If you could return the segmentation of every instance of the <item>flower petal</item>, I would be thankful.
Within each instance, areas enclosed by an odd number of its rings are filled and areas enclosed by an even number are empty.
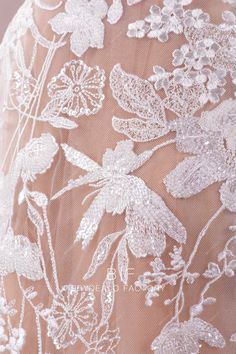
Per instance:
[[[89,47],[90,46],[90,42],[87,32],[86,34],[86,29],[83,29],[81,25],[77,30],[72,33],[70,40],[71,44],[71,51],[79,57],[83,55]]]
[[[88,172],[91,172],[97,170],[101,168],[97,163],[86,155],[77,150],[70,146],[66,144],[61,144],[61,146],[64,151],[67,162],[68,161],[75,166],[76,166]]]
[[[73,32],[75,24],[71,16],[65,13],[60,13],[55,16],[55,17],[50,20],[49,19],[49,24],[50,24],[54,32],[55,32],[58,34],[62,34],[70,32]]]
[[[83,239],[83,247],[84,247],[88,244],[95,234],[99,226],[99,224],[105,212],[105,208],[107,196],[107,191],[104,187],[103,190],[99,192],[99,193],[94,199],[92,203],[88,209],[84,214],[79,227],[76,234],[76,239],[79,240]]]

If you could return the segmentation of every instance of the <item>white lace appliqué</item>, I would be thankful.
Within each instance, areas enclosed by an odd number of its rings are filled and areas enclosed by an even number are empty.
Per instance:
[[[58,75],[52,79],[48,85],[48,93],[50,100],[44,109],[41,114],[41,119],[45,120],[49,120],[50,123],[56,127],[61,127],[63,122],[65,127],[72,128],[78,126],[67,118],[62,116],[64,115],[70,117],[77,118],[83,115],[87,116],[96,114],[101,109],[104,98],[103,90],[105,78],[104,71],[97,66],[95,67],[90,67],[80,60],[73,60],[73,61],[66,63]]]
[[[97,48],[103,48],[104,32],[104,26],[102,19],[106,16],[108,8],[107,4],[105,0],[67,0],[65,4],[65,13],[60,13],[50,20],[50,23],[54,31],[59,34],[72,33],[70,39],[72,52],[79,56],[83,55],[86,50],[90,47]]]
[[[166,206],[162,199],[148,188],[141,179],[129,174],[142,166],[152,155],[155,152],[151,150],[146,151],[140,155],[136,155],[133,151],[133,142],[129,141],[120,141],[113,152],[109,148],[103,156],[103,162],[101,166],[82,153],[65,144],[62,145],[67,160],[71,163],[87,171],[86,175],[74,180],[69,181],[69,185],[60,191],[52,198],[55,199],[61,195],[66,191],[85,184],[95,185],[97,195],[82,219],[76,235],[77,240],[83,239],[83,245],[86,246],[94,235],[105,212],[114,214],[122,214],[125,210],[127,227],[124,233],[130,248],[134,255],[138,257],[143,257],[148,254],[157,255],[161,255],[165,248],[165,233],[180,243],[186,242],[186,237],[185,230],[181,224]]]

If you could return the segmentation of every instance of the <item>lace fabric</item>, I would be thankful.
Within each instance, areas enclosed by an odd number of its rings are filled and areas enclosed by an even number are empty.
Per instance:
[[[174,354],[221,353],[234,354],[236,350],[236,325],[234,312],[236,255],[236,114],[235,88],[236,80],[236,21],[234,0],[205,1],[201,0],[64,0],[26,0],[9,25],[0,48],[1,104],[0,137],[0,220],[0,352],[50,354],[54,353],[117,354]]]

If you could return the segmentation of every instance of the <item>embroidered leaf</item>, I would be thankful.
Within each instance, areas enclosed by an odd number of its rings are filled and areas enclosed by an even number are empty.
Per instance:
[[[58,128],[70,129],[74,129],[78,127],[78,124],[73,121],[63,117],[59,116],[60,117],[50,117],[48,121],[53,127]]]
[[[194,326],[194,330],[196,333],[199,339],[207,343],[209,346],[214,347],[223,348],[225,345],[225,341],[223,337],[219,331],[209,323],[199,318],[194,318],[192,322]]]
[[[58,145],[54,137],[50,133],[45,133],[38,138],[34,138],[30,140],[22,150],[17,154],[20,158],[22,170],[22,176],[25,181],[34,180],[37,174],[41,174],[45,172],[49,169],[58,150]]]
[[[101,168],[95,161],[91,159],[86,155],[75,149],[66,144],[61,144],[61,145],[63,149],[67,160],[75,166],[80,167],[80,168],[89,172],[89,171],[93,171],[98,169]]]
[[[124,284],[127,284],[128,278],[128,265],[129,261],[127,249],[126,244],[127,242],[125,237],[119,242],[118,251],[118,267],[121,280]]]
[[[112,125],[114,129],[118,132],[124,134],[134,141],[139,142],[144,142],[153,140],[158,138],[168,133],[169,129],[167,125],[161,125],[155,122],[146,121],[136,118],[123,119],[114,117],[112,119]]]
[[[28,202],[27,214],[32,223],[34,224],[37,230],[37,233],[40,235],[38,236],[42,236],[44,231],[44,224],[42,219],[38,211]]]
[[[209,262],[208,265],[208,269],[204,272],[203,276],[206,278],[214,278],[220,275],[221,272],[219,267],[218,264],[211,262]]]
[[[104,188],[94,199],[92,203],[84,215],[82,219],[79,227],[76,234],[76,238],[79,242],[79,240],[83,240],[82,245],[83,243],[83,248],[88,245],[88,244],[95,234],[98,228],[100,222],[105,212],[106,195],[106,191]]]
[[[76,124],[73,120],[60,116],[64,106],[67,104],[70,97],[66,97],[66,93],[63,98],[58,98],[58,97],[51,99],[44,109],[43,110],[40,117],[40,120],[49,122],[51,125],[57,128],[73,129],[79,126]]]
[[[113,0],[113,2],[108,11],[107,15],[108,21],[110,24],[114,24],[118,22],[120,19],[123,13],[123,8],[121,0]]]
[[[122,70],[120,64],[116,64],[113,68],[110,75],[110,85],[114,97],[118,102],[121,107],[128,112],[135,113],[141,118],[148,119],[159,124],[161,128],[166,126],[165,114],[161,99],[160,98],[155,91],[152,85],[149,81],[142,79],[137,76],[129,74]]]
[[[25,199],[25,190],[24,189],[22,190],[21,191],[18,196],[18,203],[19,205],[23,203]]]
[[[208,155],[204,155],[204,159],[202,156],[195,156],[186,158],[178,164],[176,168],[167,175],[164,180],[168,192],[172,194],[176,198],[187,198],[196,194],[200,192],[206,188],[210,185],[215,182],[220,181],[225,178],[225,175],[219,170],[218,166],[222,166],[222,172],[223,170],[222,162],[220,161],[220,157],[215,154],[212,156]]]
[[[209,297],[207,298],[203,301],[204,305],[211,305],[215,303],[216,303],[216,298],[212,297]]]
[[[118,328],[114,330],[110,330],[108,324],[104,324],[106,325],[97,326],[92,332],[90,338],[89,348],[89,351],[91,346],[91,348],[92,352],[95,345],[96,349],[101,353],[114,354],[115,352],[114,350],[117,346],[120,340],[119,332],[119,328]]]
[[[98,245],[96,250],[93,256],[92,261],[87,272],[84,276],[83,279],[85,280],[91,277],[95,273],[97,269],[106,259],[109,253],[110,249],[112,245],[116,240],[123,232],[122,230],[121,232],[117,232],[109,235],[103,238]]]
[[[171,237],[175,240],[180,243],[185,243],[186,241],[187,233],[186,235],[186,230],[182,224],[166,205],[160,196],[159,197],[156,193],[152,192],[152,202],[153,206],[156,210],[156,219],[159,223],[162,229],[163,230],[164,230],[167,235]]]
[[[113,308],[114,304],[115,293],[114,280],[114,274],[108,270],[106,278],[102,286],[101,294],[102,314],[100,325],[107,323],[112,313]]]

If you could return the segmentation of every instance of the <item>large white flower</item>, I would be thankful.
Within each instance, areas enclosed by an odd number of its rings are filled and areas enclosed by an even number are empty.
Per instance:
[[[185,229],[181,223],[167,207],[161,197],[148,188],[142,179],[129,174],[143,165],[153,154],[152,150],[148,150],[139,155],[135,154],[133,150],[134,144],[131,140],[118,142],[114,151],[108,148],[103,157],[101,166],[87,156],[65,144],[62,145],[67,160],[71,163],[87,171],[86,175],[81,177],[76,180],[71,180],[68,185],[55,195],[54,199],[68,190],[80,185],[89,184],[96,188],[97,194],[89,208],[82,218],[77,234],[77,240],[83,240],[83,245],[86,246],[95,234],[104,214],[109,213],[113,215],[125,213],[126,217],[126,225],[125,236],[132,253],[137,257],[143,257],[148,254],[155,255],[159,255],[163,253],[166,245],[165,235],[167,234],[178,242],[182,243],[186,241],[186,233]]]
[[[104,26],[102,19],[106,16],[108,9],[107,4],[105,0],[67,0],[65,6],[65,12],[57,14],[54,18],[49,21],[54,31],[58,34],[72,33],[70,39],[72,52],[79,56],[83,55],[89,47],[96,48],[103,48],[104,34]]]

